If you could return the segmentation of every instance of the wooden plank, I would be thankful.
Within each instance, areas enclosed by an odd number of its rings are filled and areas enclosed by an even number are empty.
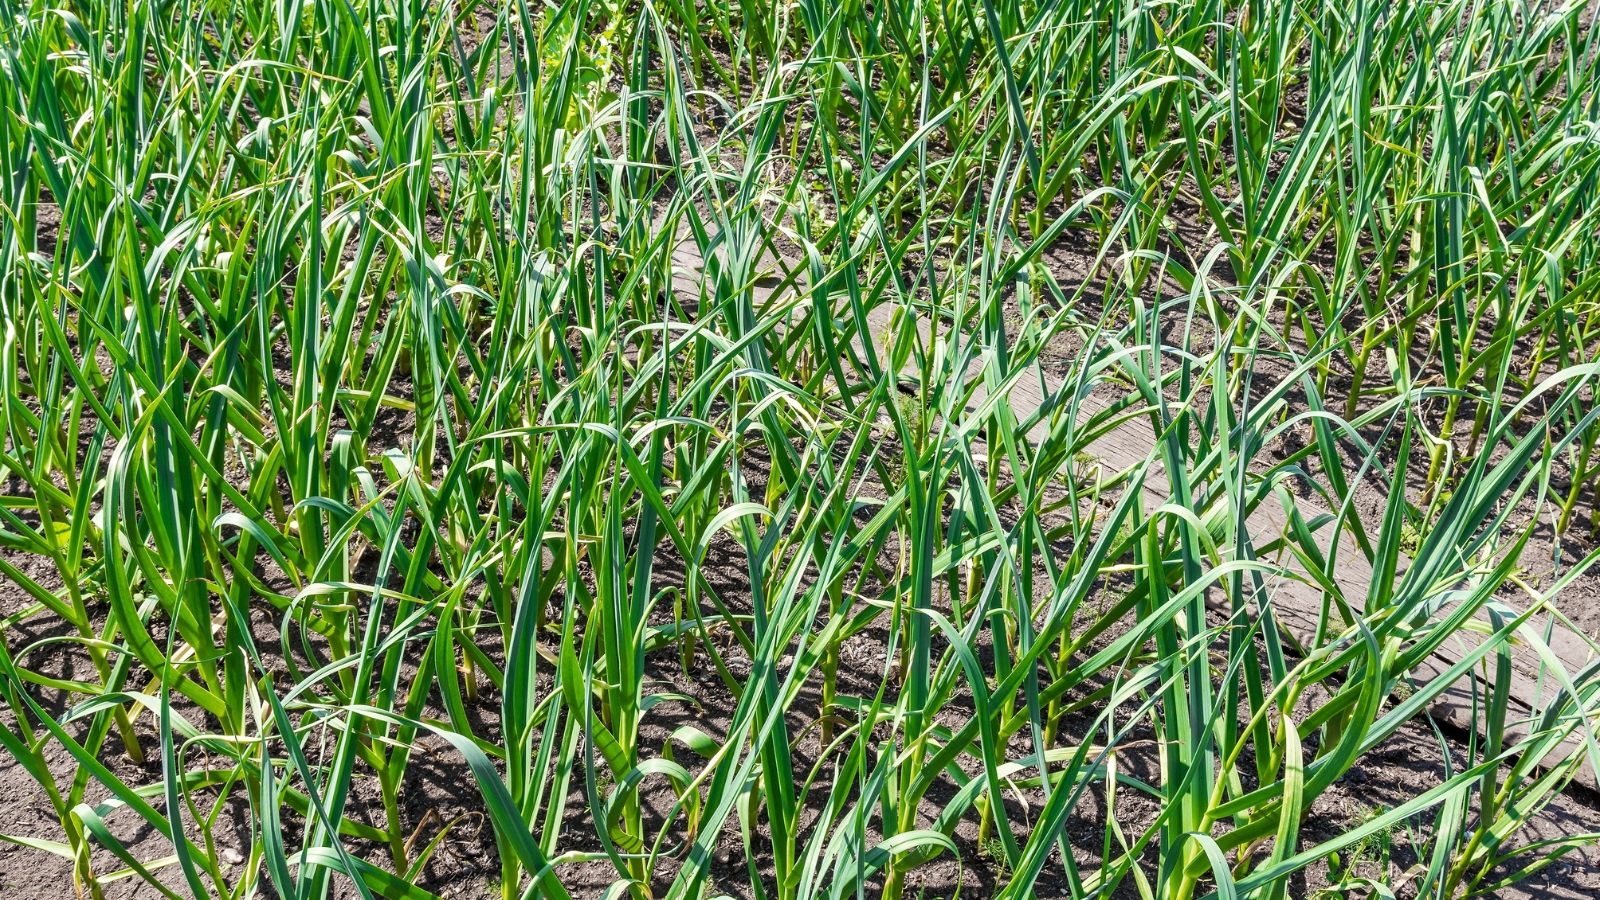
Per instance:
[[[1303,646],[1313,643],[1322,604],[1322,592],[1311,581],[1297,555],[1282,548],[1264,559],[1300,577],[1285,575],[1270,580],[1265,586],[1278,620]],[[1557,685],[1532,647],[1520,643],[1513,648],[1511,688],[1512,720],[1532,720],[1555,695]],[[1155,447],[1155,434],[1147,417],[1132,417],[1091,444],[1088,450],[1109,474],[1125,471],[1146,461]],[[1431,705],[1433,716],[1462,731],[1485,732],[1485,682],[1477,676],[1458,679]],[[1332,580],[1352,609],[1362,609],[1374,572],[1353,535],[1346,531],[1341,535]],[[1007,400],[1018,421],[1024,421],[1056,394],[1062,383],[1035,364],[1012,386]],[[698,307],[704,264],[688,230],[683,228],[673,252],[675,294]],[[1569,673],[1577,671],[1594,658],[1588,641],[1547,616],[1532,620],[1539,634],[1549,627],[1549,646]],[[1266,547],[1277,541],[1289,530],[1290,518],[1276,499],[1268,496],[1245,520],[1253,547]],[[1478,634],[1462,631],[1414,671],[1414,679],[1424,684],[1440,675],[1473,651]],[[802,264],[768,255],[757,270],[768,275],[754,287],[757,304],[771,300],[776,284]],[[1158,457],[1146,475],[1143,498],[1146,510],[1154,510],[1171,499],[1170,483]],[[870,339],[882,350],[896,307],[886,302],[868,312]],[[1110,406],[1115,399],[1094,393],[1080,404],[1080,424]],[[1590,789],[1600,789],[1600,779],[1586,760],[1576,779]],[[1326,560],[1332,551],[1331,523],[1313,533]],[[1313,499],[1298,499],[1301,516],[1308,521],[1325,512]],[[1026,436],[1035,443],[1047,436],[1049,420],[1042,420]],[[982,378],[982,362],[973,362],[964,374],[968,384]],[[1564,760],[1579,744],[1571,740],[1552,755]],[[974,409],[986,396],[980,383],[970,404]],[[925,343],[930,332],[926,321],[916,323]],[[1507,739],[1526,733],[1526,726],[1514,727]],[[854,349],[865,355],[866,348],[857,334]],[[1487,622],[1489,614],[1480,611],[1479,618]]]

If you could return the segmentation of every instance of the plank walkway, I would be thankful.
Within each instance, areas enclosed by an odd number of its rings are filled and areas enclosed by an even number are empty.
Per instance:
[[[1518,722],[1508,740],[1526,731],[1526,724],[1553,697],[1558,686],[1532,647],[1519,643],[1513,649],[1509,722]],[[1279,620],[1302,646],[1313,642],[1322,601],[1321,592],[1300,578],[1279,576],[1266,584]],[[1110,475],[1145,462],[1156,440],[1149,419],[1135,416],[1092,443],[1087,450]],[[1479,674],[1458,679],[1431,706],[1433,717],[1463,731],[1484,732],[1486,683]],[[1333,580],[1353,608],[1362,608],[1374,571],[1347,529],[1336,556]],[[1536,633],[1548,635],[1547,644],[1571,674],[1596,659],[1587,640],[1545,614],[1529,620]],[[1060,380],[1034,366],[1012,386],[1008,399],[1017,421],[1024,421],[1061,387]],[[675,292],[687,301],[698,303],[704,263],[687,229],[680,231],[673,255]],[[1253,547],[1266,547],[1286,533],[1290,520],[1276,499],[1268,496],[1247,518],[1246,525]],[[1472,651],[1479,638],[1474,632],[1460,632],[1413,672],[1418,683],[1440,676]],[[1170,484],[1158,460],[1147,473],[1143,491],[1146,510],[1152,510],[1171,499]],[[763,260],[763,272],[774,277],[761,278],[755,289],[758,303],[771,298],[774,284],[800,263],[768,257]],[[875,343],[889,329],[895,306],[883,303],[869,312],[868,321]],[[1307,574],[1298,557],[1286,549],[1263,559],[1303,577]],[[1110,406],[1104,398],[1092,396],[1081,405],[1081,421]],[[1591,789],[1600,789],[1594,770],[1586,760],[1575,779]],[[1313,532],[1325,559],[1330,556],[1332,524]],[[1323,512],[1315,501],[1300,498],[1301,515],[1308,522]],[[1027,438],[1038,442],[1048,430],[1047,420],[1032,427]],[[1562,759],[1578,746],[1573,740],[1555,753]],[[976,363],[966,373],[969,382],[982,376]],[[980,385],[972,403],[981,404],[985,396]],[[918,322],[923,336],[928,336],[926,322]],[[857,352],[864,350],[857,335]]]

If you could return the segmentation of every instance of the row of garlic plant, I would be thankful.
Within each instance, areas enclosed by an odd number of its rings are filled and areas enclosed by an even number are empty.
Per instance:
[[[420,877],[451,823],[422,843],[402,804],[417,739],[449,742],[477,784],[498,844],[503,896],[565,896],[565,866],[609,863],[617,889],[672,897],[902,894],[970,821],[999,844],[1001,895],[1029,897],[1042,877],[1084,897],[1132,884],[1142,896],[1282,895],[1296,870],[1411,816],[1432,817],[1424,882],[1433,897],[1491,888],[1527,860],[1550,860],[1582,838],[1524,849],[1515,836],[1581,764],[1592,673],[1550,672],[1562,689],[1519,728],[1509,638],[1566,583],[1558,578],[1519,613],[1496,594],[1522,564],[1517,508],[1570,519],[1592,474],[1593,55],[1581,5],[1471,4],[793,4],[66,3],[6,4],[5,455],[4,574],[28,596],[4,627],[49,637],[5,646],[6,748],[49,795],[61,833],[7,837],[70,860],[79,891],[98,898],[121,876],[147,880],[168,896],[331,896],[432,897]],[[1464,772],[1328,843],[1303,841],[1301,820],[1341,773],[1427,707],[1452,678],[1410,686],[1410,672],[1481,614],[1493,627],[1452,675],[1478,670],[1486,725]],[[652,653],[714,671],[734,710],[725,729],[681,725],[662,748],[642,744],[646,716],[699,700],[656,690],[645,664]],[[1296,549],[1323,597],[1316,635],[1290,635],[1274,611],[1278,545]],[[1145,463],[1115,474],[1083,463],[1096,437],[1137,416],[1159,436]],[[1377,575],[1367,597],[1345,596],[1312,530],[1355,532]],[[877,628],[888,635],[881,690],[856,697],[837,679],[845,641]],[[1062,341],[1080,347],[1039,410],[1012,408],[1008,392]],[[223,801],[244,797],[253,821],[242,864],[221,853]],[[1276,543],[1243,524],[1259,504],[1285,504],[1295,529]],[[731,537],[747,573],[733,585],[705,573],[708,548]],[[1048,253],[1085,236],[1092,279],[1058,277]],[[749,870],[710,884],[712,848],[735,833]],[[1380,520],[1363,522],[1351,498],[1362,479],[1394,486]],[[1101,847],[1071,846],[1063,827],[1100,805]],[[1159,736],[1158,780],[1129,775],[1144,728]],[[1158,801],[1154,821],[1123,821],[1114,798],[1133,790]],[[116,751],[161,765],[163,778],[129,778],[107,763]],[[354,784],[377,784],[381,826],[352,813]],[[1301,424],[1316,440],[1284,459],[1264,450]],[[793,714],[812,722],[824,744],[802,755]],[[1035,788],[1044,808],[1025,818],[1004,797]],[[677,801],[663,821],[640,798],[665,787]],[[498,704],[498,729],[474,729],[472,707]],[[575,815],[603,850],[572,850]],[[1152,477],[1171,486],[1158,508],[1140,487]],[[763,278],[775,256],[789,261],[776,291]],[[75,761],[66,778],[47,764],[58,747]],[[139,818],[159,836],[127,847]]]

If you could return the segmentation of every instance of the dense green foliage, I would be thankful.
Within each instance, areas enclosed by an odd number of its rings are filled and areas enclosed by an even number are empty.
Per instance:
[[[930,859],[990,865],[1004,900],[1030,898],[1041,879],[1075,897],[1284,897],[1291,873],[1406,820],[1426,824],[1420,889],[1440,899],[1488,889],[1578,840],[1526,847],[1517,829],[1566,785],[1587,752],[1595,672],[1553,669],[1535,722],[1512,721],[1510,636],[1557,596],[1550,577],[1503,603],[1535,521],[1587,530],[1596,482],[1600,119],[1592,12],[1575,1],[914,0],[446,2],[419,0],[3,0],[0,195],[0,574],[27,598],[0,625],[0,743],[49,795],[62,831],[6,838],[69,859],[82,897],[149,880],[167,897],[434,897],[417,877],[434,848],[400,809],[419,735],[452,745],[496,838],[502,897],[566,897],[565,866],[609,863],[615,896],[900,897]],[[1437,647],[1471,627],[1485,724],[1464,771],[1329,843],[1301,839],[1314,800],[1455,679],[1410,680]],[[663,747],[640,740],[645,720],[684,702],[646,677],[649,655],[719,674],[732,714],[717,733],[686,724]],[[1116,473],[1093,461],[1090,443],[1137,418],[1158,435],[1146,462]],[[1274,586],[1288,576],[1318,589],[1318,629],[1297,643],[1274,614]],[[1355,534],[1376,575],[1366,596],[1348,596],[1323,553],[1334,531]],[[868,696],[839,688],[841,646],[863,633],[885,636]],[[232,863],[213,840],[225,801],[249,806],[252,840]],[[709,884],[712,850],[728,834],[744,843],[748,876]],[[1039,409],[1014,409],[1007,394],[1045,361],[1058,375]],[[1063,825],[1086,814],[1105,829],[1092,863],[1068,845]],[[733,546],[747,574],[733,585],[701,568],[715,545]],[[1156,740],[1160,779],[1127,774],[1134,733]],[[158,763],[163,777],[127,782],[107,766],[114,753]],[[376,785],[379,827],[348,816],[356,781]],[[1247,515],[1283,503],[1287,534],[1248,535]],[[1114,797],[1151,797],[1160,813],[1123,827]],[[678,801],[665,822],[640,800],[666,785]],[[18,622],[61,625],[29,646],[11,639]],[[1040,799],[1025,817],[994,797],[1027,789]],[[1157,472],[1172,494],[1156,509],[1139,487]],[[1375,516],[1355,502],[1364,483],[1388,494]],[[953,838],[975,821],[987,861]],[[43,664],[64,652],[84,664],[70,677]],[[1287,548],[1304,562],[1296,575],[1267,560]],[[470,724],[483,705],[497,705],[493,734]],[[813,767],[793,754],[820,734]]]

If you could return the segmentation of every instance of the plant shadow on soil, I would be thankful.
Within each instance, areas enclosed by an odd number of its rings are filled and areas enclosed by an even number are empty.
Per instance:
[[[481,798],[462,758],[437,738],[421,736],[400,793],[403,827],[426,843],[443,821],[454,825],[418,880],[423,887],[449,898],[489,897],[499,869]],[[1301,831],[1304,850],[1438,784],[1445,777],[1445,752],[1458,769],[1467,758],[1468,736],[1417,718],[1367,755],[1316,801]],[[682,666],[674,646],[650,654],[645,666],[650,688],[692,696],[696,704],[664,703],[651,710],[641,730],[641,756],[659,755],[675,729],[689,724],[720,740],[726,734],[735,706],[731,693],[709,665]],[[906,887],[923,898],[989,897],[1005,877],[992,852],[978,841],[977,813],[969,813],[955,830],[959,859],[945,854],[911,874]],[[57,841],[64,836],[39,783],[14,759],[0,753],[0,832]],[[0,842],[0,889],[8,900],[39,900],[71,896],[71,865],[58,857]],[[1600,853],[1591,845],[1570,854],[1532,878],[1497,893],[1506,898],[1588,898],[1600,891]],[[869,698],[893,678],[888,630],[880,623],[851,638],[843,647],[839,693]],[[1600,797],[1577,786],[1560,795],[1520,836],[1527,842],[1576,833],[1600,832]],[[751,610],[743,551],[725,534],[713,542],[703,571],[736,614]],[[1091,788],[1067,824],[1064,837],[1081,865],[1099,858],[1106,833],[1103,791]],[[1063,284],[1104,286],[1104,272],[1093,269],[1093,243],[1071,228],[1044,258]],[[809,683],[787,715],[797,772],[810,773],[822,751],[816,722],[820,692]],[[713,892],[753,899],[736,824],[720,834],[710,873]],[[566,802],[561,849],[599,851],[581,762]],[[1428,828],[1421,822],[1390,832],[1387,867],[1401,897],[1414,896],[1417,885],[1402,875],[1415,864]],[[31,667],[50,677],[94,680],[91,668],[72,644],[58,641],[40,646],[28,658]],[[1600,579],[1579,578],[1557,603],[1592,635],[1600,631]],[[251,612],[253,632],[270,671],[287,671],[279,649],[279,612],[262,600]],[[562,867],[559,877],[577,897],[598,897],[617,875],[607,862]],[[18,622],[3,635],[12,653],[41,641],[68,637],[65,624],[43,615]],[[128,830],[135,818],[125,813],[110,820],[119,837],[138,858],[165,857],[171,847],[148,827]],[[483,678],[468,713],[479,737],[497,741],[500,694]],[[133,764],[112,738],[100,759],[131,786],[160,781],[159,763]],[[661,830],[676,798],[668,784],[652,778],[641,788],[647,833]],[[1576,534],[1557,539],[1542,525],[1529,552],[1544,558],[1580,558],[1591,544]],[[1007,817],[1022,840],[1044,800],[1041,791],[1024,789],[1006,796]],[[1158,806],[1133,791],[1119,792],[1117,818],[1131,834],[1154,820]],[[382,811],[371,777],[356,778],[348,815],[381,827]],[[413,426],[409,416],[387,409],[369,440],[374,448],[400,447]],[[218,852],[246,847],[252,827],[246,803],[236,794],[219,811],[237,843]],[[49,590],[61,587],[53,566],[41,558],[1,549],[0,554]],[[1330,886],[1328,865],[1318,862],[1295,877],[1290,896],[1307,897]],[[1066,893],[1060,859],[1051,859],[1035,887],[1041,899]],[[1155,782],[1154,753],[1133,745],[1122,758],[1131,773]],[[659,584],[683,583],[684,566],[671,552],[661,552],[654,567]],[[59,715],[83,698],[35,687],[33,695],[50,714]],[[132,878],[106,885],[109,899],[155,897],[156,891]],[[1365,520],[1382,508],[1382,490],[1372,482],[1361,482],[1356,502]],[[1044,363],[1062,372],[1080,348],[1069,335],[1049,350]],[[58,743],[49,742],[49,766],[58,779],[71,780],[74,760]],[[0,582],[0,616],[13,615],[29,602],[19,587]],[[955,728],[973,707],[964,689],[941,714],[941,723]],[[1378,877],[1380,846],[1373,843],[1356,855],[1355,873]],[[379,865],[388,865],[387,847],[351,839],[350,851]],[[750,864],[771,890],[772,864],[758,837]],[[1064,723],[1063,741],[1082,740],[1093,719],[1082,713]],[[1204,241],[1196,210],[1177,210],[1183,236]],[[924,809],[927,822],[955,789],[946,779],[933,790]],[[678,859],[661,859],[653,889],[658,893],[678,871]],[[97,850],[91,860],[97,873],[122,868],[109,851]],[[724,650],[735,675],[747,673],[748,663],[731,641]],[[157,737],[147,710],[136,723],[143,742],[152,748]],[[203,728],[214,726],[201,712],[180,702],[174,708]],[[497,666],[505,661],[496,636],[481,645]],[[289,845],[293,847],[303,820],[286,811]],[[175,866],[160,870],[163,883],[183,892]],[[435,687],[423,715],[445,718]],[[103,786],[90,784],[85,798],[92,804],[110,796]],[[1123,880],[1115,897],[1138,897],[1132,878]],[[1021,756],[1033,748],[1020,736],[1006,755]],[[671,826],[669,843],[686,837],[681,819]],[[1351,372],[1335,372],[1333,386],[1349,388]],[[802,813],[803,828],[819,813],[814,801]],[[215,795],[203,791],[195,806],[207,810]],[[759,464],[748,473],[753,486],[765,481]],[[1120,636],[1114,630],[1098,638],[1097,648]],[[680,751],[677,758],[693,771],[696,760]],[[1154,738],[1148,731],[1129,736],[1135,744]],[[658,608],[656,625],[670,621],[670,613]],[[337,896],[354,897],[355,893],[342,883]],[[881,886],[881,878],[867,885],[868,897]],[[53,233],[41,239],[41,247],[53,246]],[[1263,372],[1266,381],[1288,370]],[[263,878],[262,895],[275,895]],[[81,737],[81,722],[68,730]]]
[[[461,757],[435,737],[419,736],[400,797],[403,827],[425,844],[443,821],[454,825],[417,882],[445,898],[489,897],[498,875],[494,839],[483,817],[482,799]],[[1304,850],[1434,786],[1445,777],[1443,751],[1459,769],[1468,757],[1466,736],[1417,718],[1361,760],[1310,808],[1300,839]],[[733,717],[734,699],[703,653],[686,670],[674,644],[648,656],[646,692],[684,693],[696,703],[666,702],[653,708],[641,727],[640,756],[659,756],[676,728],[689,724],[721,741]],[[1006,878],[997,854],[979,841],[976,812],[965,816],[953,836],[961,855],[944,854],[910,874],[906,887],[926,898],[989,897]],[[0,759],[0,824],[6,833],[58,840],[64,837],[39,786],[15,759]],[[882,621],[844,642],[837,689],[841,694],[870,698],[883,686],[892,702],[896,672],[889,657],[890,637]],[[66,896],[72,877],[67,860],[4,844],[0,850],[0,889],[18,900]],[[1600,855],[1587,846],[1498,897],[1587,898],[1600,886]],[[1600,798],[1574,786],[1523,832],[1527,841],[1600,830]],[[744,550],[725,533],[713,541],[701,571],[736,615],[751,612]],[[809,683],[786,716],[798,778],[811,773],[822,750],[816,719],[821,694]],[[1088,790],[1063,832],[1080,865],[1093,866],[1106,835],[1103,791]],[[719,836],[710,871],[711,890],[750,900],[748,863],[734,822]],[[567,801],[561,849],[600,851],[580,757]],[[1403,875],[1415,864],[1427,824],[1419,821],[1386,834],[1387,867],[1401,897],[1413,896],[1416,885]],[[93,679],[86,660],[66,642],[42,644],[27,657],[32,668],[51,677]],[[616,877],[609,862],[563,866],[560,877],[576,897],[598,897]],[[498,741],[500,694],[486,678],[479,678],[477,700],[468,705],[471,727],[484,740]],[[277,611],[260,600],[251,615],[255,638],[269,669],[282,672]],[[640,789],[647,834],[659,833],[677,798],[668,783],[652,778]],[[1127,773],[1157,783],[1151,731],[1133,731],[1119,759]],[[139,858],[165,857],[171,847],[148,827],[123,832],[137,820],[127,814],[110,819],[119,836]],[[127,784],[151,784],[162,779],[158,763],[130,763],[112,738],[100,758]],[[1036,787],[1007,795],[1007,814],[1018,840],[1025,840],[1045,797]],[[63,634],[63,624],[40,616],[17,623],[5,636],[13,652]],[[1160,807],[1132,790],[1117,795],[1118,820],[1130,835],[1152,822]],[[383,813],[372,778],[357,777],[350,802],[350,817],[381,828]],[[252,833],[248,809],[238,791],[220,811],[241,849]],[[1294,878],[1291,896],[1309,896],[1329,886],[1329,865],[1317,862]],[[661,587],[684,582],[684,563],[670,550],[658,551],[654,579]],[[1061,861],[1052,858],[1035,886],[1040,898],[1066,893]],[[1384,842],[1374,840],[1355,852],[1354,873],[1377,877]],[[767,823],[759,821],[750,867],[772,889],[773,868],[763,846]],[[940,724],[958,728],[973,709],[964,687],[940,714]],[[154,890],[130,878],[106,885],[108,899],[154,896]],[[924,804],[924,826],[954,793],[955,784],[943,778]],[[1067,718],[1060,742],[1081,741],[1094,721],[1088,711]],[[346,842],[352,852],[379,865],[389,865],[387,847],[355,839]],[[54,716],[78,700],[58,691],[36,689],[33,696]],[[718,643],[735,678],[748,675],[749,662],[732,640]],[[13,614],[27,601],[15,585],[0,586],[0,615]],[[51,772],[70,780],[74,760],[52,741]],[[677,872],[679,860],[668,855],[658,865],[654,890],[659,893]],[[505,662],[496,627],[488,627],[481,645],[497,666]],[[216,726],[202,712],[180,702],[173,709],[203,728]],[[110,853],[99,849],[92,857],[97,873],[122,868]],[[755,492],[765,483],[759,454],[751,454],[748,477]],[[147,749],[157,742],[148,711],[137,722]],[[1014,758],[1032,752],[1025,735],[1016,737],[1005,755]],[[814,792],[802,815],[802,829],[817,816],[821,800]],[[18,556],[47,587],[54,570]],[[294,847],[302,820],[286,809],[289,846]],[[687,837],[681,816],[669,829],[668,848]],[[424,716],[446,718],[435,687]],[[1115,897],[1133,899],[1139,894],[1132,879],[1124,879]],[[161,880],[182,893],[177,867],[166,867]],[[109,796],[102,786],[90,785],[86,799],[93,804]],[[216,795],[207,791],[194,798],[197,808],[208,810]],[[670,624],[671,611],[657,607],[652,624]],[[676,757],[694,772],[698,760],[680,750]],[[885,546],[880,564],[893,567],[893,547]],[[1114,582],[1102,585],[1100,603],[1119,587]],[[1115,631],[1099,636],[1093,650],[1118,637]],[[829,774],[826,766],[815,775],[825,791]],[[881,876],[866,885],[869,897],[881,887]],[[344,884],[337,896],[357,896]],[[934,659],[945,647],[935,638]],[[611,785],[595,785],[601,797]],[[165,638],[158,622],[152,635]]]

